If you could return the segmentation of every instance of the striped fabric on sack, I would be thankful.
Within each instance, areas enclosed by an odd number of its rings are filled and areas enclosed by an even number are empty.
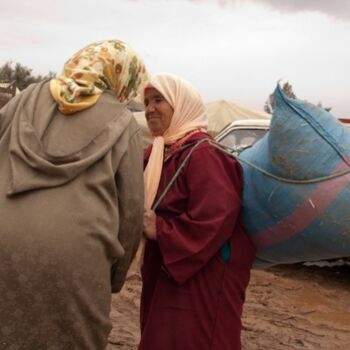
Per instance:
[[[274,94],[276,104],[271,122],[270,131],[252,147],[242,152],[240,157],[244,170],[243,215],[246,228],[257,248],[256,268],[265,268],[272,265],[350,257],[350,132],[333,116],[321,108],[304,101],[286,97],[278,84]]]

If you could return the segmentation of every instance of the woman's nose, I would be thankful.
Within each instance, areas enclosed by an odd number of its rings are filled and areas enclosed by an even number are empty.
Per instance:
[[[150,102],[145,108],[146,115],[148,113],[154,112],[155,110],[155,106],[154,104]]]

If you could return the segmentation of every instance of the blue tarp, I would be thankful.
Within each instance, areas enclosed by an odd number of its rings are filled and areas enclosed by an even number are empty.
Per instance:
[[[287,98],[278,85],[274,94],[276,104],[269,132],[252,147],[242,152],[240,156],[244,171],[243,214],[246,229],[256,245],[258,251],[255,266],[263,268],[277,264],[301,262],[346,257],[350,257],[350,132],[334,117],[323,109],[304,101]]]

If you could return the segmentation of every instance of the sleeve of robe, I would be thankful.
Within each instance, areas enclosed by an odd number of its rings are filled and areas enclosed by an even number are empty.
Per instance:
[[[119,219],[120,221],[118,239],[124,249],[125,253],[112,267],[112,292],[115,293],[119,292],[123,285],[126,277],[127,272],[134,257],[138,247],[142,233],[143,227],[144,194],[143,175],[143,156],[142,141],[139,130],[129,140],[128,150],[121,161],[116,177],[118,196]]]
[[[188,189],[188,201],[187,210],[178,216],[169,218],[157,217],[157,238],[163,258],[164,267],[171,277],[179,284],[183,283],[197,273],[218,252],[221,247],[231,236],[241,209],[241,200],[242,178],[241,167],[237,161],[208,145],[194,151],[185,169],[184,180],[179,177],[177,181],[185,181]]]

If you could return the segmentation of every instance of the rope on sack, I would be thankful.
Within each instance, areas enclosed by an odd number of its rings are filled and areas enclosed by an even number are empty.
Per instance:
[[[288,183],[297,184],[308,184],[320,182],[330,180],[350,173],[350,168],[337,172],[333,174],[312,179],[303,180],[291,179],[286,178],[275,175],[269,172],[249,161],[239,157],[239,153],[248,148],[252,146],[250,146],[239,150],[225,146],[219,145],[209,140],[209,143],[214,147],[226,153],[234,158],[239,161],[251,167],[267,176],[279,181]]]
[[[205,138],[195,143],[195,144],[187,155],[186,157],[180,166],[175,173],[173,177],[169,182],[164,190],[155,203],[152,207],[153,208],[151,209],[155,211],[158,206],[163,199],[174,182],[184,167],[187,163],[194,150],[201,144],[207,141],[210,142],[210,139]],[[194,144],[190,144],[183,147],[181,148],[187,148]]]
[[[247,165],[251,167],[265,175],[278,181],[293,184],[308,184],[320,182],[330,180],[339,177],[343,176],[350,173],[350,168],[342,171],[337,172],[333,174],[313,179],[304,180],[290,179],[278,176],[271,173],[258,166],[251,162],[246,160],[239,157],[239,154],[245,149],[249,148],[250,146],[245,148],[237,149],[232,148],[225,146],[220,145],[210,139],[206,138],[195,143],[186,157],[180,166],[175,173],[173,177],[169,182],[164,190],[155,203],[152,207],[152,210],[156,210],[161,201],[162,201],[169,190],[184,167],[188,162],[192,154],[197,147],[204,142],[208,142],[210,145],[234,158],[238,161]],[[184,148],[188,148],[194,144],[190,144],[183,147]]]

